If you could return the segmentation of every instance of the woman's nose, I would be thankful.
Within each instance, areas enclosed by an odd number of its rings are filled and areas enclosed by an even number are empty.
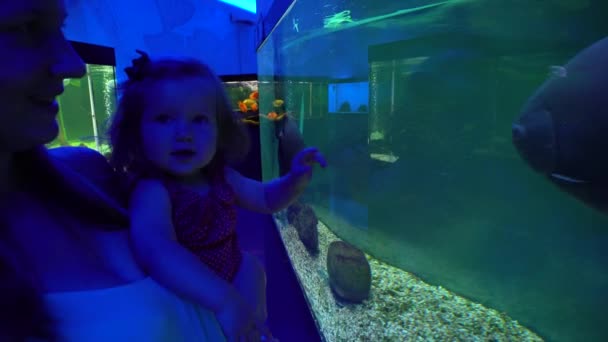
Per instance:
[[[69,43],[61,33],[54,39],[53,48],[53,54],[54,52],[53,61],[50,71],[53,77],[62,79],[69,78],[80,78],[86,74],[86,67],[83,61],[73,48],[70,42]]]

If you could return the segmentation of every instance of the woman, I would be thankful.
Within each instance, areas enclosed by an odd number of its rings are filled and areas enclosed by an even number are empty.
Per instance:
[[[49,153],[43,146],[58,134],[56,119],[58,109],[55,97],[62,92],[63,79],[81,77],[85,72],[84,64],[72,49],[60,30],[66,13],[62,0],[22,0],[18,1],[0,1],[0,115],[0,305],[0,341],[60,340],[65,341],[222,341],[224,337],[215,317],[237,317],[243,304],[230,300],[232,293],[225,293],[206,310],[186,302],[151,280],[137,264],[130,250],[126,229],[128,221],[108,164],[100,154],[85,148],[64,148]],[[238,337],[257,335],[252,322],[246,331],[239,331]]]

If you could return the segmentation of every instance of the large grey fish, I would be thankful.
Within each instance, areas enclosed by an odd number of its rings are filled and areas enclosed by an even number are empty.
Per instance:
[[[551,76],[528,100],[524,106],[520,116],[512,125],[513,142],[521,157],[536,171],[547,176],[549,180],[567,192],[591,206],[608,214],[608,37],[605,37],[575,55],[566,65],[551,67]]]

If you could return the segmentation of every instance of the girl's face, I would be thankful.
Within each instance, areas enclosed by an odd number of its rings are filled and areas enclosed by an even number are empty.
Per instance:
[[[56,121],[58,109],[55,99],[63,90],[63,78],[81,78],[85,72],[84,63],[74,51],[62,32],[62,26],[66,15],[63,2],[59,0],[22,0],[18,1],[0,0],[0,152],[10,153],[28,149],[50,141],[59,133]]]
[[[218,134],[216,118],[217,114],[217,102],[214,95],[215,91],[210,82],[198,77],[156,82],[146,94],[146,102],[140,129],[144,155],[153,165],[170,175],[184,179],[194,176],[212,160],[215,154]]]

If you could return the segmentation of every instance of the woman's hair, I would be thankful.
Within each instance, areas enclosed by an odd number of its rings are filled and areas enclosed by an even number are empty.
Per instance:
[[[210,164],[237,162],[248,152],[249,144],[249,138],[246,129],[232,109],[222,83],[215,73],[205,64],[197,60],[191,59],[162,59],[153,61],[143,52],[137,50],[142,56],[133,60],[133,65],[125,69],[128,79],[118,87],[121,94],[117,110],[112,118],[108,132],[112,151],[110,158],[111,165],[120,172],[126,173],[130,179],[157,175],[158,171],[153,168],[144,156],[142,147],[141,120],[147,104],[147,96],[152,85],[163,81],[199,77],[210,82],[212,94],[215,98],[217,105],[216,119],[218,132],[217,150],[213,159]],[[201,99],[205,97],[202,93]]]

